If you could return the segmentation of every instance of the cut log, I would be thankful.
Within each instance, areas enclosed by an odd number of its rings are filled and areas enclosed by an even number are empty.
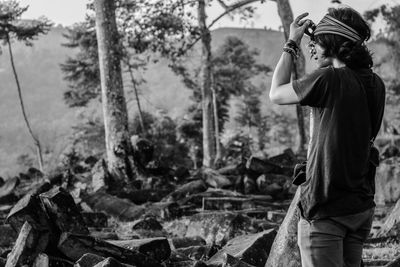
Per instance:
[[[218,261],[214,261],[212,262],[208,261],[207,264],[207,266],[212,267],[255,267],[238,259],[233,256],[226,253],[224,253],[219,257]]]
[[[134,266],[121,263],[115,259],[110,257],[107,258],[93,266],[96,267],[134,267]]]
[[[193,246],[202,246],[206,245],[206,242],[202,237],[198,236],[190,236],[192,237],[173,238],[169,240],[170,245],[173,250],[177,249],[182,248]]]
[[[10,224],[16,232],[19,232],[22,226],[26,221],[38,231],[50,231],[50,226],[49,219],[47,215],[42,206],[38,197],[27,194],[26,196],[19,200],[15,206],[11,210],[6,219],[6,222]]]
[[[89,236],[79,235],[68,233],[62,233],[58,246],[58,249],[65,255],[72,260],[76,261],[80,259],[84,254],[89,253],[95,254],[104,257],[112,257],[123,263],[132,264],[136,265],[139,267],[161,267],[161,264],[156,260],[137,251],[130,250]]]
[[[83,220],[86,226],[89,227],[104,228],[108,227],[108,219],[105,213],[99,212],[82,212],[81,214],[83,218]]]
[[[74,266],[75,267],[92,267],[98,263],[104,260],[105,258],[101,256],[94,254],[90,253],[86,253],[78,260],[76,262]]]
[[[300,187],[296,193],[294,197],[286,215],[280,227],[272,247],[265,267],[300,267],[301,265],[300,253],[299,249],[297,245],[297,224],[299,220],[299,213],[297,208],[297,204],[299,200],[300,196]]]
[[[56,226],[59,235],[63,232],[67,232],[86,235],[89,234],[89,231],[85,224],[81,214],[79,210],[74,201],[73,197],[64,189],[60,187],[56,187],[51,190],[45,193],[40,194],[40,198],[52,222]]]
[[[17,233],[10,225],[4,224],[6,225],[0,225],[0,247],[10,247],[13,245],[17,238]]]
[[[120,247],[128,249],[132,251],[139,252],[157,260],[160,262],[167,260],[170,256],[171,250],[168,240],[162,237],[160,238],[137,239],[131,240],[107,240],[107,242]]]
[[[119,198],[109,194],[99,191],[91,195],[82,195],[82,200],[88,204],[92,209],[98,212],[104,212],[109,215],[117,218],[123,221],[132,221],[138,218],[146,212],[146,208],[142,206],[138,206],[128,200]]]
[[[18,237],[12,250],[9,254],[7,260],[6,267],[10,267],[21,266],[25,264],[31,265],[39,253],[43,252],[48,245],[49,237],[49,233],[42,233],[38,231],[32,227],[29,222],[25,222],[22,227],[19,233]]]
[[[259,267],[264,267],[265,263],[267,259],[273,242],[276,235],[276,231],[272,229],[255,234],[238,236],[233,239],[229,240],[227,244],[210,259],[207,263],[211,265],[216,265],[221,262],[225,259],[225,254],[229,254],[242,261],[254,266]]]

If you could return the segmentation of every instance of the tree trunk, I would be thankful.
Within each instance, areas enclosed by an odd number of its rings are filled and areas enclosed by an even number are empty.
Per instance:
[[[285,218],[280,227],[274,242],[267,262],[265,267],[300,267],[301,265],[300,253],[297,244],[297,225],[299,218],[299,212],[297,208],[297,204],[300,198],[300,187],[299,187],[293,199]],[[278,12],[281,18],[286,40],[287,40],[290,28],[290,25],[293,20],[293,15],[289,1],[290,0],[277,0]],[[305,148],[306,141],[304,127],[304,116],[301,107],[297,106],[296,111],[297,111],[300,140],[298,153],[303,153]],[[294,78],[298,78],[305,74],[305,61],[303,53],[300,50],[300,54],[294,66]]]
[[[211,35],[206,23],[205,0],[198,0],[198,21],[201,34],[202,50],[200,81],[202,100],[202,115],[203,137],[203,166],[208,167],[213,167],[215,158],[215,135],[213,121],[213,110],[212,99],[211,80],[212,76],[211,53]]]
[[[146,132],[143,115],[140,102],[137,85],[135,80],[134,77],[132,67],[128,61],[128,69],[130,76],[131,80],[135,95],[138,111],[139,119],[141,127],[142,134],[145,136]]]
[[[290,26],[293,20],[293,13],[290,5],[289,0],[276,0],[277,5],[278,9],[278,13],[281,19],[282,25],[284,30],[285,40],[287,40],[289,36]],[[306,150],[306,138],[304,122],[304,117],[303,108],[297,104],[296,108],[296,112],[298,121],[299,141],[297,152],[299,154],[303,154]],[[293,78],[297,79],[301,77],[305,74],[305,58],[303,52],[300,50],[298,59],[296,61],[293,67]]]
[[[19,80],[15,66],[11,43],[9,36],[7,34],[6,40],[8,47],[10,59],[11,64],[13,72],[17,87],[19,99],[23,117],[26,125],[31,136],[37,149],[37,157],[40,171],[43,173],[44,172],[43,167],[43,160],[41,147],[39,139],[35,136],[32,129],[30,125],[30,123],[27,117],[24,104],[20,85]]]
[[[212,88],[213,106],[213,111],[214,123],[215,133],[216,153],[216,154],[214,162],[215,165],[213,166],[218,166],[221,159],[222,154],[221,150],[220,137],[218,115],[218,109],[216,92],[215,88]]]
[[[115,183],[126,182],[133,177],[133,164],[130,158],[132,150],[132,146],[129,139],[127,110],[122,80],[119,36],[117,30],[115,14],[115,5],[113,0],[95,0],[94,2],[96,17],[96,29],[98,44],[102,97],[102,101],[105,131],[105,137],[108,169],[113,178]]]

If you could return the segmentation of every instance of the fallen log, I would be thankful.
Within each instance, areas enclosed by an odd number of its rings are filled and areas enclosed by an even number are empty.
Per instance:
[[[156,260],[137,251],[130,250],[125,248],[114,245],[108,242],[103,241],[89,236],[79,235],[68,233],[63,233],[60,238],[58,245],[58,249],[66,256],[72,260],[75,261],[79,260],[84,254],[89,253],[98,255],[104,257],[112,257],[123,263],[137,265],[137,267],[161,267],[161,264]]]
[[[22,227],[19,233],[18,237],[12,250],[9,254],[7,258],[6,267],[13,267],[25,265],[26,264],[30,266],[38,254],[44,251],[48,244],[49,240],[49,233],[42,233],[33,228],[33,227],[29,222],[25,222]]]
[[[162,237],[160,238],[137,239],[129,240],[107,240],[107,242],[117,246],[125,248],[136,252],[136,251],[162,262],[168,259],[171,253],[171,249],[167,239]]]
[[[267,230],[260,233],[238,236],[233,239],[229,240],[228,243],[209,260],[206,263],[212,266],[224,261],[226,256],[225,255],[230,255],[248,264],[258,267],[264,267],[265,263],[266,262],[273,242],[276,235],[276,231],[272,229],[271,230]]]
[[[53,224],[56,226],[58,234],[60,234],[63,232],[67,232],[86,235],[89,234],[89,231],[78,208],[75,203],[73,197],[64,189],[60,187],[56,187],[51,190],[47,192],[40,194],[39,197],[45,208]]]
[[[298,188],[296,193],[293,199],[286,215],[280,227],[271,249],[268,259],[264,267],[301,267],[301,262],[299,249],[297,245],[297,224],[299,220],[299,213],[297,208],[297,204],[299,200],[300,196],[300,188]]]

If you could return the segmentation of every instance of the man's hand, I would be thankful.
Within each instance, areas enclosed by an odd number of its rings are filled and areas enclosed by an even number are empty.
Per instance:
[[[304,34],[306,28],[310,25],[311,21],[307,19],[302,20],[310,13],[307,13],[307,12],[300,15],[291,23],[290,28],[289,39],[293,40],[294,41],[299,45]]]

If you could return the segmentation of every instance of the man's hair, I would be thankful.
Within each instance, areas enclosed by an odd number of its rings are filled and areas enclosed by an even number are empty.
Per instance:
[[[369,26],[359,13],[350,7],[341,7],[339,8],[332,8],[328,10],[328,14],[334,18],[344,23],[358,32],[362,40],[354,42],[342,36],[334,34],[321,34],[314,37],[314,41],[325,49],[324,56],[329,57],[335,57],[345,63],[347,67],[352,69],[371,68],[373,63],[371,54],[364,42],[368,40],[372,34]]]

